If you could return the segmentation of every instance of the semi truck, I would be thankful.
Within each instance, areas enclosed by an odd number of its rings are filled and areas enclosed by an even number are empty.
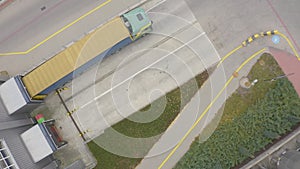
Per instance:
[[[73,79],[84,71],[104,58],[111,55],[125,46],[135,41],[152,30],[152,22],[142,8],[136,8],[126,13],[111,20],[74,43],[70,46],[24,75],[18,75],[11,78],[0,86],[0,95],[1,99],[4,104],[8,114],[31,111],[41,104],[48,94],[54,91]]]

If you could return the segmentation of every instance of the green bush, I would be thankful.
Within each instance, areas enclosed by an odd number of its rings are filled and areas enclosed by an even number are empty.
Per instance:
[[[275,82],[275,87],[267,92],[264,98],[258,100],[243,113],[236,117],[230,123],[222,123],[207,141],[203,143],[200,143],[196,141],[192,144],[190,149],[178,163],[176,168],[199,168],[203,169],[220,168],[230,168],[235,166],[250,157],[251,158],[255,152],[262,150],[267,145],[280,136],[291,130],[291,128],[299,122],[300,116],[300,100],[291,83],[286,79],[280,79]]]

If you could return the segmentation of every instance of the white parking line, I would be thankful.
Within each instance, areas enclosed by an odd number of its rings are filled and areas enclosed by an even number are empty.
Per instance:
[[[205,32],[202,32],[201,34],[192,39],[185,43],[181,46],[178,48],[174,50],[168,54],[157,60],[144,68],[137,72],[132,75],[123,81],[116,85],[112,87],[108,90],[104,92],[98,96],[88,102],[80,107],[80,109],[81,109],[87,106],[93,102],[107,94],[116,88],[120,86],[126,82],[127,81],[133,78],[140,73],[146,70],[157,63],[161,61],[167,57],[173,54],[189,44],[190,43],[194,41],[204,35],[205,35]]]

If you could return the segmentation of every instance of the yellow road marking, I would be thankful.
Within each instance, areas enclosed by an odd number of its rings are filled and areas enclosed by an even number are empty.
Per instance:
[[[287,36],[282,33],[278,31],[278,32],[275,33],[279,35],[282,37],[286,40],[293,51],[295,56],[297,57],[300,62],[300,58],[299,55],[296,50],[295,48]]]
[[[288,37],[287,37],[282,33],[277,30],[274,30],[274,33],[279,35],[285,39],[288,43],[294,54],[298,59],[300,62],[300,57],[295,48],[291,42]],[[221,59],[217,66],[218,68],[224,61],[225,60],[234,53],[243,47],[243,45],[241,45],[235,48],[235,49],[231,51]],[[253,35],[256,36],[260,34],[258,34]],[[263,34],[263,33],[264,32],[260,33]],[[246,43],[245,40],[244,42]]]
[[[228,53],[228,54],[223,57],[217,66],[218,67],[223,63],[225,59],[226,59],[238,50],[242,48],[244,46],[240,45],[234,49]]]
[[[250,43],[254,40],[252,39],[254,38],[250,37],[247,39],[249,44]]]
[[[254,37],[255,38],[259,38],[261,36],[259,34],[255,34]]]
[[[239,66],[236,70],[236,72],[238,72],[250,61],[256,56],[260,54],[266,50],[266,48],[264,48],[260,50],[255,53],[251,56]]]
[[[93,9],[81,16],[72,22],[62,28],[56,32],[49,36],[45,39],[31,48],[25,51],[21,52],[12,52],[4,53],[0,53],[0,56],[16,55],[20,55],[27,54],[34,50],[49,40],[62,32],[68,28],[72,26],[81,20],[98,10],[112,1],[113,0],[108,0]]]
[[[183,137],[179,142],[173,149],[161,164],[158,168],[159,169],[161,169],[164,165],[175,152],[181,145],[183,142],[194,128],[196,127],[201,120],[206,114],[211,107],[216,101],[220,96],[226,88],[234,78],[232,75],[227,82],[225,84],[221,90],[213,100],[206,108],[204,111],[197,120]],[[265,48],[264,48],[250,56],[247,60],[242,63],[236,70],[236,72],[239,72],[244,66],[246,64],[258,55],[265,51],[267,49]]]

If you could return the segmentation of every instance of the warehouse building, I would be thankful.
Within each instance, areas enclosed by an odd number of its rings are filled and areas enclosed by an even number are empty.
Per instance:
[[[2,102],[0,102],[0,169],[31,169],[54,168],[58,167],[56,160],[53,158],[52,153],[67,143],[65,142],[58,137],[53,129],[54,125],[52,120],[45,123],[39,124],[34,125],[35,121],[30,118],[28,114],[19,114],[9,115],[5,109]],[[46,149],[46,153],[41,153],[41,151],[45,151]],[[49,148],[51,148],[51,154]],[[53,142],[51,145],[51,141]]]

